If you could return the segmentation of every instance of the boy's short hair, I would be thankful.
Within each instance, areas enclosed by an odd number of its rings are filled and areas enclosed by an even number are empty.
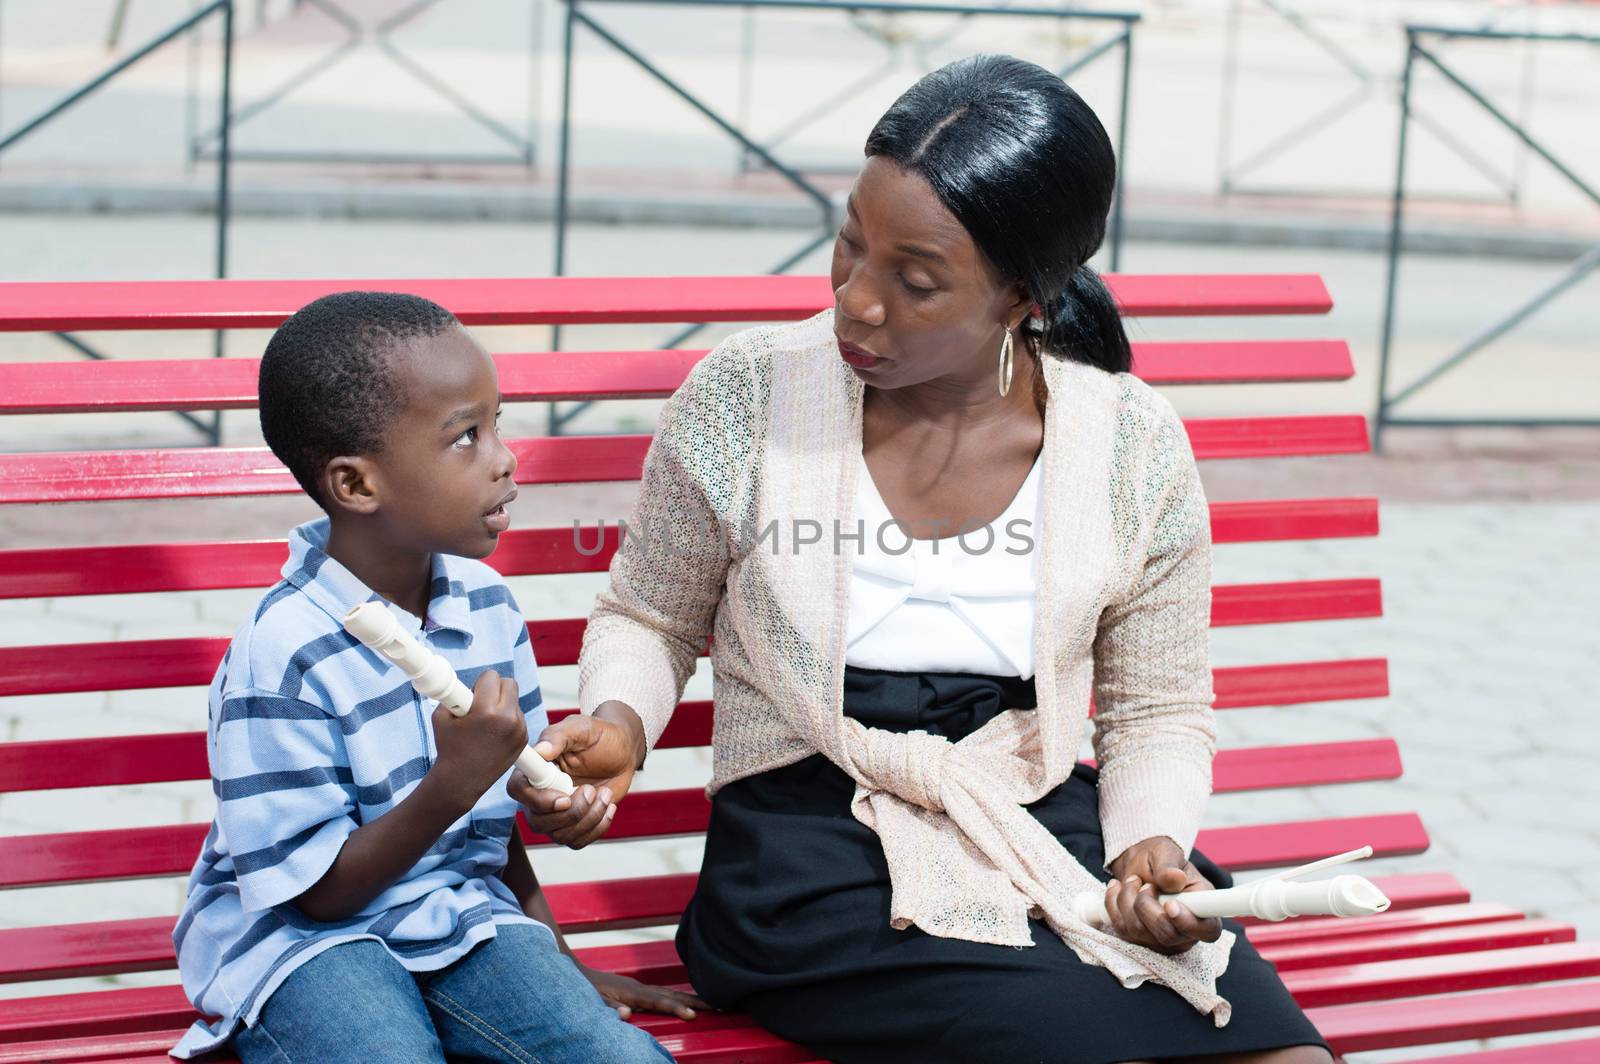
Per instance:
[[[324,509],[328,508],[317,483],[328,462],[336,456],[373,454],[382,450],[387,424],[405,408],[406,400],[388,357],[397,342],[411,338],[437,336],[460,324],[448,310],[426,299],[403,293],[351,291],[321,297],[296,312],[277,329],[265,349],[259,372],[259,417],[265,441],[310,497]]]

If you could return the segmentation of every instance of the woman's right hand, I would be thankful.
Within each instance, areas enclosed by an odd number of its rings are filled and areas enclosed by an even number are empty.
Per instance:
[[[1121,879],[1113,878],[1107,887],[1105,903],[1113,931],[1119,938],[1168,955],[1185,953],[1200,941],[1216,941],[1222,933],[1221,920],[1197,918],[1181,901],[1169,900],[1164,905],[1157,900],[1157,888],[1133,874]],[[1164,883],[1164,892],[1175,894],[1189,891],[1215,889],[1190,862],[1186,862],[1182,871],[1184,883],[1179,886],[1177,869],[1163,869],[1173,881]]]
[[[578,850],[601,838],[609,828],[616,811],[616,805],[629,790],[634,772],[643,758],[644,735],[636,713],[621,703],[607,702],[590,715],[576,713],[545,729],[534,748],[540,755],[557,763],[578,785],[571,797],[554,790],[535,789],[521,772],[513,772],[507,788],[509,794],[526,808],[529,825],[561,844]]]

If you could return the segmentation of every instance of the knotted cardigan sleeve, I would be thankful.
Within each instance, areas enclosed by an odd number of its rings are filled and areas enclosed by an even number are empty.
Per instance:
[[[1187,853],[1192,849],[1211,789],[1215,737],[1212,678],[1208,644],[1211,598],[1211,541],[1209,511],[1185,427],[1168,400],[1143,387],[1136,403],[1153,423],[1141,458],[1130,472],[1132,494],[1138,501],[1137,572],[1126,593],[1102,613],[1094,646],[1095,682],[1094,750],[1100,766],[1100,811],[1107,866],[1129,846],[1151,836],[1171,836]]]
[[[698,363],[664,407],[644,465],[639,491],[622,543],[610,564],[608,587],[598,595],[585,632],[579,659],[579,699],[582,712],[590,712],[609,699],[624,702],[640,715],[649,749],[658,742],[707,642],[724,589],[736,527],[732,511],[748,478],[752,385],[747,356],[737,336],[725,341]]]

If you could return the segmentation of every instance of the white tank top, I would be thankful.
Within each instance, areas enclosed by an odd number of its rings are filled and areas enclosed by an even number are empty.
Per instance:
[[[1040,465],[1038,458],[1005,513],[986,527],[959,537],[913,541],[896,525],[862,457],[857,490],[857,514],[864,522],[864,538],[853,561],[846,639],[846,664],[855,667],[907,672],[956,672],[1028,678],[1034,673],[1033,641]]]

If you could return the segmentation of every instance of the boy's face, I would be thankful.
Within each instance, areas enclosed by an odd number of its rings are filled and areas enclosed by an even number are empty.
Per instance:
[[[384,451],[372,457],[381,491],[376,517],[390,542],[404,549],[482,558],[494,551],[499,534],[510,526],[506,506],[517,495],[512,477],[518,461],[500,439],[498,429],[500,398],[494,361],[464,329],[454,327],[436,336],[415,339],[391,353],[393,370],[408,402],[404,411],[387,429]]]

